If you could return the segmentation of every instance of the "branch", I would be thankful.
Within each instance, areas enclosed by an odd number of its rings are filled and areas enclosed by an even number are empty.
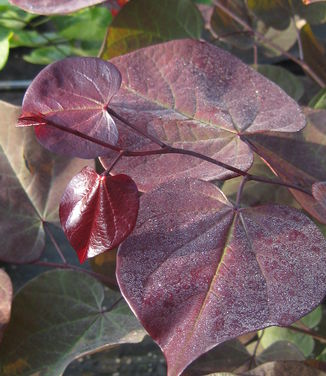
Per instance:
[[[215,0],[213,4],[242,26],[248,31],[254,34],[257,38],[280,52],[289,59],[299,65],[303,69],[323,88],[326,86],[325,82],[317,75],[315,73],[305,62],[298,59],[294,56],[276,44],[271,40],[267,38],[262,34],[254,29],[229,9],[223,5],[221,3],[219,0]]]

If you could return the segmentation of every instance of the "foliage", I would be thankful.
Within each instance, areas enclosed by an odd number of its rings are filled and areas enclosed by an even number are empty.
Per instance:
[[[309,6],[302,0],[254,1],[133,0],[129,1],[56,1],[0,0],[0,67],[5,65],[9,48],[29,47],[34,49],[25,59],[30,62],[48,64],[27,88],[21,109],[0,101],[1,126],[0,131],[0,237],[3,241],[0,256],[6,271],[0,269],[0,373],[5,376],[37,374],[51,376],[61,375],[74,359],[93,352],[142,341],[146,331],[160,347],[166,358],[168,375],[204,375],[223,371],[253,375],[262,373],[319,375],[325,359],[325,317],[321,303],[326,292],[326,152],[325,61],[322,29],[326,23],[326,1],[312,1]],[[282,66],[284,57],[302,70],[295,76]],[[19,287],[13,269],[18,263],[24,277]],[[71,251],[72,246],[81,262],[92,259],[81,267]],[[306,90],[307,83],[322,90],[311,93]],[[41,267],[55,268],[43,273]]]

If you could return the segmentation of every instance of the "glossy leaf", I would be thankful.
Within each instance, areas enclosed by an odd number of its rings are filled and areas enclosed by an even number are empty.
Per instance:
[[[37,76],[27,90],[23,100],[22,117],[32,114],[42,114],[44,118],[60,125],[83,133],[113,145],[117,142],[118,137],[116,125],[106,110],[111,98],[119,89],[121,81],[120,73],[112,64],[97,58],[68,58],[52,64],[43,69]],[[74,135],[55,128],[49,125],[36,125],[35,130],[36,136],[41,144],[52,152],[84,158],[94,158],[100,155],[108,155],[108,149]],[[23,122],[22,126],[35,124]]]
[[[0,254],[0,260],[9,262],[18,263],[30,262],[39,258],[44,246],[44,234],[42,221],[58,223],[58,207],[61,196],[72,175],[76,174],[85,165],[93,166],[95,162],[60,157],[48,152],[36,141],[34,133],[31,128],[20,129],[15,127],[21,108],[0,101],[0,115],[1,119],[0,130],[0,179],[1,183],[0,198],[0,237],[1,241]]]
[[[297,101],[301,98],[304,93],[304,89],[303,84],[300,78],[291,73],[287,70],[281,67],[272,65],[264,64],[266,65],[258,65],[256,69],[260,73],[278,85],[290,96]]]
[[[262,157],[276,174],[284,181],[290,184],[296,184],[310,192],[313,184],[317,182],[326,180],[326,126],[325,121],[326,111],[322,110],[307,110],[307,126],[300,132],[291,134],[279,133],[263,132],[259,134],[245,135],[245,139],[254,147],[256,152]],[[322,223],[326,223],[326,209],[316,200],[310,195],[304,193],[297,190],[291,189],[292,194],[297,199],[301,206]]]
[[[93,169],[86,167],[71,180],[65,191],[60,204],[60,215],[61,225],[68,239],[78,255],[80,262],[84,262],[88,258],[93,257],[118,246],[132,231],[135,225],[138,213],[139,201],[137,186],[128,176],[122,174],[114,176],[102,176],[97,174]]]
[[[47,272],[32,280],[21,289],[14,299],[11,320],[4,337],[0,351],[0,374],[7,376],[27,376],[38,374],[45,376],[54,376],[61,375],[70,362],[79,357],[103,349],[107,349],[125,343],[133,343],[141,341],[145,333],[122,299],[120,294],[106,289],[95,279],[83,273],[71,271],[56,270]]]
[[[102,59],[109,59],[135,50],[140,48],[170,40],[183,38],[187,38],[199,39],[203,28],[203,22],[200,13],[191,0],[159,0],[133,0],[125,5],[114,19],[108,30],[107,37],[101,55]]]
[[[5,329],[10,319],[11,307],[13,292],[13,290],[11,282],[9,277],[4,270],[0,269],[0,348],[1,346],[1,342],[3,335]]]
[[[186,366],[202,354],[218,344],[242,334],[272,325],[287,326],[306,314],[320,302],[324,295],[326,284],[326,241],[313,222],[300,212],[292,208],[273,205],[234,210],[220,190],[213,184],[197,180],[183,179],[168,183],[142,196],[138,221],[134,231],[119,248],[117,263],[117,277],[121,291],[140,320],[153,339],[160,345],[167,359],[169,376],[179,375]]]
[[[83,8],[97,4],[105,2],[107,0],[44,0],[35,0],[31,1],[27,0],[9,0],[9,2],[18,7],[30,13],[41,14],[45,15],[56,14],[60,14],[71,13]]]
[[[239,134],[260,132],[264,130],[287,132],[299,130],[304,126],[304,118],[295,102],[278,87],[228,53],[207,43],[189,40],[179,40],[145,48],[111,60],[122,73],[122,87],[111,101],[110,108],[143,130],[174,146],[197,151],[243,170],[247,170],[251,165],[253,156],[248,146],[239,139]],[[163,182],[184,176],[197,177],[206,180],[227,178],[234,175],[234,173],[199,159],[182,155],[149,156],[148,157],[126,158],[114,169],[115,173],[123,171],[133,178],[140,190],[147,190]],[[121,147],[135,149],[153,149],[157,146],[123,126],[117,120],[120,136],[118,143]],[[112,161],[102,159],[103,165],[108,166]]]

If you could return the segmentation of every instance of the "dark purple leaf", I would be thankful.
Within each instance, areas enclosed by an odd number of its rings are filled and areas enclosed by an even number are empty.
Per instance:
[[[119,89],[121,81],[121,75],[114,65],[97,58],[87,58],[75,57],[65,59],[54,63],[43,69],[34,80],[27,90],[23,101],[22,116],[19,126],[35,125],[35,133],[40,143],[48,149],[56,153],[84,158],[93,158],[109,154],[108,149],[104,147],[69,133],[57,129],[50,125],[46,125],[47,120],[83,133],[87,135],[113,145],[118,141],[118,134],[116,125],[106,110],[110,100]],[[30,118],[32,113],[36,116],[29,121],[23,119]]]
[[[32,13],[48,15],[53,14],[62,14],[71,13],[83,8],[97,4],[105,2],[107,0],[9,0],[9,2],[18,7],[23,9],[28,12]]]
[[[10,318],[12,298],[13,294],[13,290],[11,282],[9,277],[4,270],[0,269],[0,343],[5,329],[8,323]]]
[[[297,209],[275,205],[270,205],[234,210],[221,191],[213,184],[197,180],[183,179],[165,184],[142,197],[137,225],[133,233],[118,249],[117,276],[121,291],[145,328],[162,349],[167,359],[169,376],[179,375],[194,359],[218,344],[242,334],[272,325],[288,326],[313,309],[323,298],[326,286],[326,241],[314,223]]]
[[[252,153],[247,144],[241,141],[239,136],[244,132],[254,133],[266,130],[285,132],[297,131],[304,126],[304,118],[295,102],[284,93],[281,89],[225,51],[217,48],[210,44],[193,40],[177,40],[145,48],[111,60],[118,68],[122,75],[122,87],[110,102],[110,108],[140,128],[174,146],[194,150],[244,170],[248,169],[252,162]],[[114,172],[124,171],[134,179],[141,190],[148,190],[166,181],[185,176],[197,177],[206,180],[227,178],[235,174],[199,159],[182,155],[155,156],[124,159],[117,166]],[[149,141],[127,129],[117,120],[120,135],[118,145],[135,149],[151,149],[157,147]],[[111,161],[103,160],[105,166],[109,165]]]
[[[135,225],[138,213],[139,201],[137,186],[128,176],[122,174],[114,176],[102,176],[97,174],[93,169],[86,167],[78,174],[73,178],[67,187],[60,204],[60,218],[62,227],[71,244],[76,251],[81,263],[87,259],[114,248],[120,244],[131,232]]]
[[[35,137],[33,129],[28,127],[21,129],[15,127],[21,108],[0,101],[0,180],[1,184],[0,195],[0,237],[1,241],[0,254],[0,260],[7,262],[20,263],[26,263],[37,260],[40,256],[44,248],[45,238],[43,227],[43,222],[59,223],[58,209],[60,200],[65,188],[72,176],[79,172],[85,165],[94,166],[94,161],[88,161],[63,157],[49,152],[38,143]]]
[[[313,184],[317,182],[326,180],[326,125],[325,121],[326,115],[326,111],[322,110],[307,110],[307,125],[301,132],[293,133],[281,133],[263,132],[255,134],[244,134],[242,137],[248,141],[259,155],[264,159],[274,172],[285,182],[291,184],[298,185],[310,192]],[[322,206],[320,202],[310,195],[291,188],[292,193],[302,207],[322,223],[326,223],[326,208]]]

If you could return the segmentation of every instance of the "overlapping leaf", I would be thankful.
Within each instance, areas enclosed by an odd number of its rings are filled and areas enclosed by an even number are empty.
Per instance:
[[[244,132],[253,133],[267,130],[285,132],[295,131],[304,127],[304,118],[295,102],[278,87],[225,51],[203,42],[188,40],[179,40],[145,48],[112,60],[122,74],[122,87],[112,99],[109,107],[138,127],[177,147],[194,150],[244,170],[248,169],[252,162],[252,153],[248,145],[240,140],[239,135]],[[134,179],[140,189],[147,190],[163,182],[177,177],[186,176],[199,177],[206,180],[231,177],[234,173],[192,157],[181,155],[140,157],[122,160],[114,171],[124,171]],[[135,149],[149,149],[157,147],[143,137],[129,131],[118,121],[120,136],[118,145]],[[102,160],[105,166],[109,165],[110,161]]]
[[[44,376],[54,376],[61,375],[70,362],[83,355],[105,348],[109,348],[120,344],[140,342],[145,334],[138,322],[122,299],[119,293],[107,290],[95,279],[82,273],[67,271],[57,270],[42,274],[23,287],[14,299],[12,313],[12,319],[6,331],[0,351],[0,374],[6,376],[40,374]]]
[[[115,18],[108,29],[107,38],[101,54],[102,59],[107,59],[127,53],[143,47],[174,39],[187,38],[199,39],[203,28],[203,22],[200,13],[191,0],[159,0],[138,0],[127,3]]]
[[[31,128],[20,129],[15,127],[21,109],[4,102],[0,102],[1,123],[0,128],[0,179],[1,183],[0,198],[0,235],[1,241],[0,260],[17,263],[29,262],[39,258],[44,246],[44,236],[42,221],[59,223],[58,212],[59,201],[66,185],[74,174],[86,165],[93,166],[95,162],[59,157],[47,151],[36,141],[34,133]]]
[[[80,262],[84,262],[88,258],[96,256],[99,254],[116,247],[128,236],[135,226],[138,212],[139,200],[137,187],[133,180],[126,175],[106,176],[98,175],[93,169],[86,167],[71,180],[65,191],[60,204],[60,219],[62,227],[71,244],[76,251],[78,255]]]
[[[316,182],[318,183],[314,183],[312,187],[312,193],[314,197],[317,201],[321,207],[323,207],[326,212],[326,182]]]
[[[268,164],[277,175],[285,182],[300,186],[310,192],[313,184],[317,182],[326,180],[326,125],[325,121],[326,117],[326,111],[322,110],[307,110],[307,126],[300,132],[291,134],[279,133],[263,132],[259,134],[246,134],[242,136],[253,145],[256,151]],[[292,189],[291,191],[302,207],[322,223],[326,223],[326,208],[313,198],[311,195]]]
[[[179,375],[190,362],[219,343],[247,332],[272,325],[289,325],[307,313],[318,304],[324,295],[326,284],[326,241],[312,221],[296,209],[275,205],[269,205],[235,211],[220,190],[210,183],[191,179],[183,179],[168,183],[142,196],[138,221],[134,232],[121,246],[118,252],[117,277],[122,292],[146,329],[163,350],[168,361],[168,376]]]
[[[4,270],[0,269],[0,348],[1,346],[1,342],[3,335],[3,333],[10,319],[11,307],[13,291],[12,285],[9,277]]]
[[[9,2],[18,7],[21,8],[30,13],[49,15],[52,14],[60,14],[71,13],[83,8],[97,4],[105,2],[107,0],[32,0],[34,1],[26,0],[9,0]]]
[[[52,64],[43,69],[33,81],[26,92],[23,102],[23,112],[22,117],[41,114],[44,119],[54,122],[60,125],[80,132],[104,142],[114,145],[117,141],[118,137],[116,125],[106,110],[109,102],[112,97],[119,89],[121,81],[120,73],[112,64],[97,58],[68,58]],[[35,133],[40,143],[51,151],[66,155],[84,158],[95,158],[99,156],[108,154],[108,149],[95,143],[55,128],[49,125],[38,125],[32,117],[31,121],[22,121],[21,126],[35,125]]]

